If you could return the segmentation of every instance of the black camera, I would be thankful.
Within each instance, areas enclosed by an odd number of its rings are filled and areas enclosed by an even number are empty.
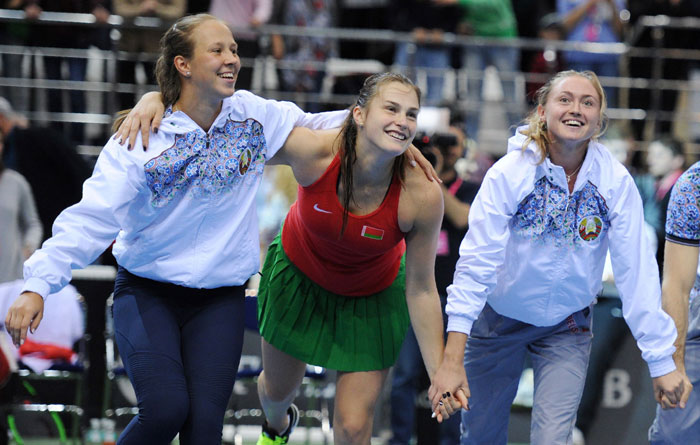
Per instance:
[[[418,132],[414,138],[413,143],[421,152],[428,161],[435,167],[436,161],[435,155],[431,152],[431,148],[434,147],[444,153],[451,147],[458,143],[457,138],[455,135],[448,133],[435,133],[431,135],[424,132]]]
[[[455,135],[448,133],[435,133],[431,135],[423,132],[418,132],[414,138],[414,144],[418,149],[422,151],[427,148],[434,147],[444,151],[457,144],[457,138]]]

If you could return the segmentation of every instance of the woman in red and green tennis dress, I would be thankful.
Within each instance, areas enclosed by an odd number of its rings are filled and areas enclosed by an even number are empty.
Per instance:
[[[369,443],[375,402],[401,347],[409,322],[413,325],[431,382],[430,398],[438,418],[446,418],[466,402],[468,389],[463,367],[442,367],[443,341],[441,309],[434,276],[434,259],[443,211],[442,195],[437,183],[429,181],[422,172],[404,168],[404,154],[415,134],[421,92],[404,76],[388,73],[368,77],[340,133],[295,128],[275,162],[290,164],[300,185],[298,199],[290,210],[280,234],[270,246],[262,272],[258,301],[264,371],[258,380],[258,393],[267,418],[258,445],[285,443],[299,416],[292,402],[309,363],[338,371],[333,425],[335,444]]]

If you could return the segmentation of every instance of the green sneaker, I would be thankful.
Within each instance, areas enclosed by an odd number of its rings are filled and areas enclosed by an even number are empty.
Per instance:
[[[289,425],[285,431],[281,434],[279,434],[268,426],[267,421],[265,421],[262,427],[262,431],[256,445],[280,445],[287,444],[289,440],[289,436],[297,425],[299,420],[299,411],[295,404],[291,404],[287,411],[289,418]]]

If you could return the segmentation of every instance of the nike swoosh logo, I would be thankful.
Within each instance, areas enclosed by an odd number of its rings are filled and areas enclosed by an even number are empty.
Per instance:
[[[317,211],[321,213],[331,214],[333,212],[325,210],[318,207],[318,203],[316,203],[313,208]]]

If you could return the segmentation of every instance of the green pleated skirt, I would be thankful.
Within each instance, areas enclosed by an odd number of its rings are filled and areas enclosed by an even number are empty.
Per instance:
[[[401,347],[410,322],[405,295],[405,266],[403,257],[397,278],[387,289],[364,297],[349,297],[329,292],[304,275],[288,258],[283,249],[280,234],[269,247],[263,268],[258,295],[258,317],[260,332],[266,341],[277,348],[306,363],[340,371],[366,371],[386,369],[393,365]]]

